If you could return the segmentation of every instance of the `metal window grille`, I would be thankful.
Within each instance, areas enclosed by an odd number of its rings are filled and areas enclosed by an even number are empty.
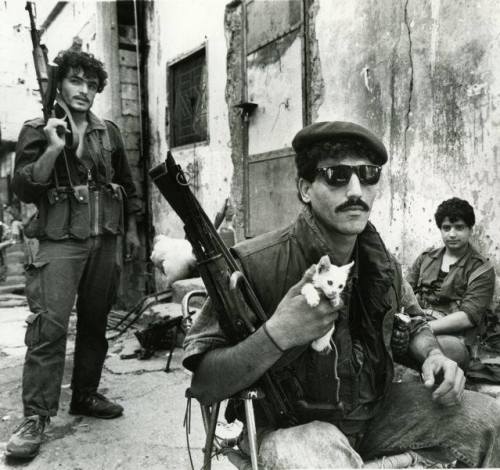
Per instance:
[[[171,100],[171,136],[172,146],[178,146],[207,140],[207,118],[206,67],[205,48],[170,66]]]

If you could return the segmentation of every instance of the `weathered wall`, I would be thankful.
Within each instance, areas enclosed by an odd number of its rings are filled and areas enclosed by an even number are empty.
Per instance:
[[[171,0],[167,2],[156,2],[150,6],[148,13],[148,31],[150,39],[150,51],[148,61],[148,79],[151,144],[152,165],[156,165],[165,159],[167,151],[170,147],[166,122],[168,115],[167,65],[206,43],[208,104],[208,142],[172,148],[173,155],[191,177],[196,194],[211,219],[230,195],[233,167],[231,157],[231,144],[228,119],[228,109],[225,99],[226,77],[226,47],[224,27],[225,0],[215,0],[208,2],[200,0]],[[157,190],[153,187],[152,196],[152,213],[156,232],[178,237],[184,236],[180,220]]]
[[[311,24],[308,39],[309,66],[308,89],[309,114],[313,120],[351,120],[367,126],[382,137],[392,155],[385,169],[379,194],[372,218],[390,247],[406,268],[424,247],[441,242],[432,217],[441,200],[454,196],[466,198],[475,206],[477,217],[475,244],[500,267],[500,210],[495,188],[500,177],[498,114],[500,87],[497,68],[500,44],[496,39],[500,33],[500,4],[493,0],[480,0],[473,3],[462,0],[314,0],[308,13]],[[230,193],[238,208],[238,220],[242,222],[244,168],[241,150],[246,144],[240,115],[233,108],[241,95],[241,5],[233,1],[224,12],[225,0],[209,2],[172,0],[152,4],[149,9],[150,52],[148,66],[153,163],[160,163],[169,147],[166,119],[168,109],[167,64],[207,41],[208,75],[209,143],[173,149],[175,157],[187,170],[193,172],[196,192],[210,216]],[[297,103],[300,51],[293,41],[275,64],[257,55],[248,57],[248,98],[260,105],[249,121],[249,154],[289,147],[300,122],[300,95]],[[178,219],[154,188],[152,203],[156,232],[184,236]],[[296,71],[287,67],[295,62]]]
[[[475,241],[482,251],[494,260],[496,267],[500,272],[500,211],[497,187],[500,175],[498,148],[500,142],[499,125],[500,85],[498,68],[500,23],[500,4],[492,0],[481,0],[473,3],[462,0],[353,1],[349,2],[321,0],[317,11],[316,34],[324,88],[322,99],[314,111],[317,120],[351,120],[364,124],[383,137],[391,155],[372,218],[391,248],[405,265],[411,263],[419,252],[427,246],[441,242],[432,214],[442,200],[454,196],[469,200],[476,209],[477,223]]]
[[[3,141],[16,141],[24,121],[37,115],[41,115],[41,106],[38,102],[34,89],[38,88],[35,75],[32,56],[32,48],[28,25],[29,25],[28,14],[24,9],[25,3],[11,0],[0,3],[0,118],[0,133]]]

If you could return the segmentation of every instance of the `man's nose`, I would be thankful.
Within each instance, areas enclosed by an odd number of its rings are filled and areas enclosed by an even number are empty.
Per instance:
[[[83,81],[80,84],[80,92],[86,95],[88,94],[89,88],[87,82]]]
[[[354,173],[353,172],[350,179],[346,189],[346,196],[349,198],[358,198],[362,196],[362,190],[360,181],[358,176]]]

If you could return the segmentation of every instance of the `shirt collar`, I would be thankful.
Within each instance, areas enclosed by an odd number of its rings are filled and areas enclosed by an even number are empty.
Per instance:
[[[105,130],[106,126],[103,120],[96,116],[93,112],[89,110],[87,114],[87,119],[89,124],[87,128],[86,133],[89,133],[95,130]]]
[[[470,258],[477,255],[474,249],[470,243],[469,243],[466,251],[463,256],[450,266],[464,267]],[[434,259],[442,258],[445,252],[445,247],[440,247],[429,252],[429,256]],[[477,258],[481,259],[478,255]]]

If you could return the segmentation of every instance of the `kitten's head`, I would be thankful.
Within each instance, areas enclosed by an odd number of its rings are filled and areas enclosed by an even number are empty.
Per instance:
[[[346,285],[350,270],[354,264],[354,261],[339,267],[332,264],[327,254],[321,258],[316,266],[316,271],[312,278],[312,282],[314,286],[322,291],[327,299],[336,300],[344,289]]]

